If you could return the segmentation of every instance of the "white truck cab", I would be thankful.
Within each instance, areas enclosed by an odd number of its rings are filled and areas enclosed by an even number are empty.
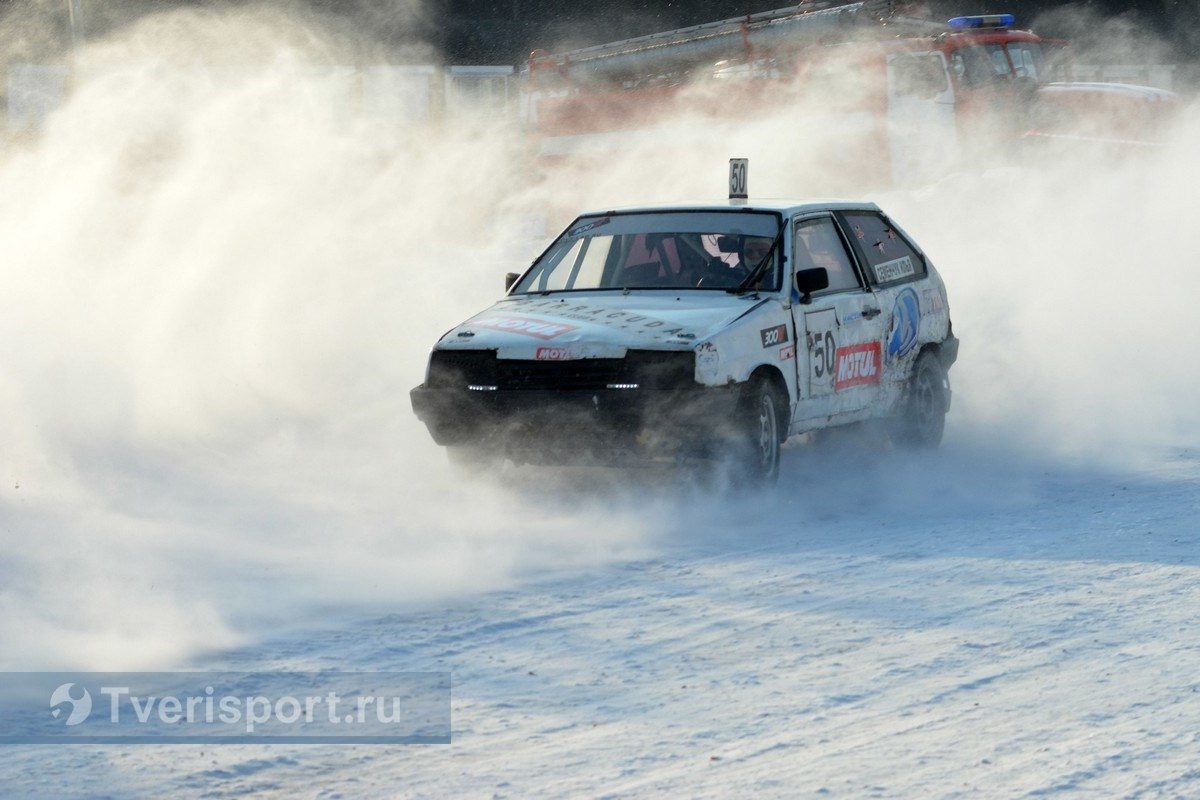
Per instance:
[[[438,443],[454,449],[544,463],[655,458],[732,459],[749,483],[776,479],[781,445],[791,435],[878,418],[890,419],[894,438],[909,445],[937,446],[950,400],[948,373],[958,354],[944,284],[920,247],[874,204],[842,202],[760,202],[734,199],[714,204],[613,209],[581,214],[522,275],[510,274],[505,298],[446,333],[434,348],[424,384],[411,391],[412,406]]]

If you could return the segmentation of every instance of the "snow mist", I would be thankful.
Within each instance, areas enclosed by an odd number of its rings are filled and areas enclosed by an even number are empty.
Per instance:
[[[518,138],[494,121],[451,129],[399,128],[347,113],[345,64],[364,56],[361,48],[279,11],[179,11],[144,18],[76,54],[73,94],[35,137],[10,144],[0,164],[0,240],[3,244],[0,407],[7,422],[0,434],[0,659],[4,668],[179,666],[194,652],[237,644],[250,632],[321,621],[340,608],[417,602],[502,586],[526,570],[594,564],[636,553],[645,520],[593,503],[538,509],[535,497],[508,493],[498,478],[457,474],[411,413],[407,392],[422,380],[428,351],[445,328],[500,294],[505,271],[528,257],[533,243],[513,226],[507,199],[520,173]]]
[[[602,171],[529,177],[520,129],[491,114],[416,127],[379,123],[354,106],[352,65],[382,62],[370,46],[279,9],[162,12],[121,27],[74,54],[72,94],[38,134],[12,140],[0,158],[2,267],[0,439],[0,667],[166,668],[284,627],[335,621],[337,613],[433,601],[508,585],[524,574],[638,556],[661,535],[721,537],[730,502],[672,499],[668,490],[581,486],[545,472],[457,473],[411,414],[406,392],[421,381],[428,351],[441,332],[500,296],[504,272],[522,269],[543,243],[529,233],[543,211],[551,234],[581,207],[721,197],[729,155],[750,156],[752,195],[796,198],[838,190],[826,158],[839,133],[823,122],[819,96],[782,113],[754,114],[722,136],[700,136],[686,158],[662,159],[656,135],[605,162]],[[1136,159],[1098,162],[1093,153],[976,164],[922,188],[869,193],[926,247],[949,287],[955,332],[963,341],[944,460],[874,462],[858,454],[829,463],[794,453],[751,538],[774,530],[772,516],[848,513],[832,496],[862,493],[862,467],[893,476],[863,500],[916,513],[948,495],[911,471],[913,463],[957,487],[956,502],[989,504],[995,476],[963,475],[1002,451],[1106,458],[1125,465],[1153,447],[1195,437],[1199,332],[1192,324],[1200,271],[1178,238],[1200,177],[1200,115],[1190,109],[1165,147]],[[711,99],[697,86],[697,109]]]

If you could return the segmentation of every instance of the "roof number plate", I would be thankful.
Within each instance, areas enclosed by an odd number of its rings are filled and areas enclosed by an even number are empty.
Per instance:
[[[748,199],[748,158],[730,158],[729,163],[729,199]]]

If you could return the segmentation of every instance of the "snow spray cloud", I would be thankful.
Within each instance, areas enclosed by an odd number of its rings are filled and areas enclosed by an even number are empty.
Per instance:
[[[1162,448],[1197,445],[1199,377],[1194,358],[1200,343],[1195,306],[1200,286],[1197,258],[1183,239],[1200,165],[1194,146],[1200,118],[1191,108],[1164,148],[1132,161],[1079,170],[1083,163],[991,168],[977,175],[950,177],[928,191],[895,196],[888,202],[923,242],[948,280],[956,332],[964,342],[955,374],[957,426],[998,441],[1007,438],[1031,447],[1127,464],[1140,462]]]
[[[539,502],[538,481],[522,477],[516,495],[487,478],[468,480],[452,471],[408,409],[406,391],[421,380],[428,348],[444,330],[497,297],[503,272],[519,268],[538,248],[528,235],[530,209],[547,210],[551,231],[579,207],[721,196],[729,154],[750,156],[753,194],[791,197],[836,189],[827,157],[839,134],[824,115],[834,98],[797,99],[784,114],[763,106],[734,121],[728,136],[702,136],[667,160],[651,134],[585,175],[561,168],[529,180],[521,132],[494,114],[403,126],[373,118],[355,87],[388,75],[344,65],[377,63],[371,47],[270,7],[215,11],[182,10],[147,16],[77,52],[73,93],[36,138],[11,146],[0,162],[0,239],[3,243],[0,406],[8,423],[0,432],[0,646],[5,668],[156,668],[256,635],[265,624],[310,623],[314,609],[425,600],[502,585],[528,570],[591,563],[632,553],[671,509],[647,503],[570,508]],[[923,242],[946,277],[964,354],[956,372],[955,433],[1093,452],[1142,444],[1151,432],[1167,441],[1194,421],[1196,334],[1187,327],[1197,272],[1177,235],[1199,165],[1184,145],[1200,121],[1192,112],[1167,149],[1139,163],[1084,171],[1076,161],[961,171],[919,191],[893,191],[877,198]],[[699,120],[684,108],[663,122],[682,129]],[[688,96],[699,105],[713,101],[711,87],[699,86]]]
[[[503,585],[525,570],[600,562],[635,549],[643,529],[622,512],[532,508],[487,480],[468,481],[453,472],[409,410],[407,391],[421,381],[428,349],[447,326],[497,296],[513,251],[528,259],[529,237],[517,233],[507,201],[518,173],[517,140],[493,120],[488,140],[474,127],[395,126],[354,113],[352,62],[364,53],[298,18],[269,9],[177,11],[144,18],[78,51],[71,97],[35,138],[12,145],[0,163],[0,240],[3,244],[0,407],[7,422],[0,434],[0,650],[4,668],[173,666],[199,650],[234,644],[264,625],[311,621],[314,608],[425,600]]]

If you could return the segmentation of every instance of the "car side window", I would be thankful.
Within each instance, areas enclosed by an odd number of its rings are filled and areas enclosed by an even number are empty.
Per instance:
[[[878,214],[867,212],[846,212],[844,216],[851,234],[854,238],[856,245],[865,258],[873,281],[877,284],[889,284],[925,277],[926,271],[923,257],[910,245],[899,231],[894,230],[889,221]]]
[[[833,292],[862,288],[848,253],[831,217],[820,217],[796,222],[794,241],[795,249],[795,271],[819,267],[826,269],[829,279],[829,287],[824,292]]]

